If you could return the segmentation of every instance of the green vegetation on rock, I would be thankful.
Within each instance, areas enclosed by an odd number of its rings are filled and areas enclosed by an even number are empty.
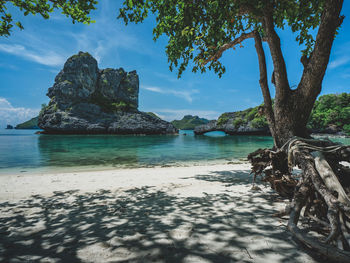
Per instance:
[[[41,109],[39,113],[39,115],[43,113],[48,107],[48,105],[46,104],[41,104]]]
[[[16,129],[39,129],[38,124],[38,117],[34,117],[36,118],[33,118],[23,123],[19,124],[14,128]]]
[[[200,118],[197,116],[187,115],[185,116],[184,116],[182,120],[175,120],[171,122],[177,129],[188,130],[193,130],[196,126],[208,123],[210,121],[204,118]]]
[[[109,106],[111,111],[127,111],[135,108],[131,103],[123,102],[125,101],[121,101],[116,103],[115,102],[110,104],[110,106]]]
[[[350,135],[350,93],[342,93],[340,94],[331,94],[322,96],[316,101],[309,120],[308,128],[314,129],[323,132],[332,127],[337,130],[341,130]]]
[[[101,93],[95,92],[94,95],[93,93],[89,102],[97,105],[101,107],[103,111],[107,112],[122,111],[128,111],[137,109],[136,105],[133,104],[128,102],[123,101],[115,102],[109,100],[105,97],[100,94]]]
[[[243,111],[239,111],[231,113],[224,113],[218,118],[217,123],[218,126],[226,125],[231,120],[233,125],[237,129],[241,126],[245,126],[249,124],[250,123],[253,128],[263,128],[267,127],[268,124],[266,118],[259,113],[259,108],[263,106],[264,105],[260,105],[258,106],[253,108],[249,108]]]
[[[158,119],[161,119],[159,116],[152,112],[146,112],[147,114]]]
[[[350,124],[347,124],[343,126],[343,131],[348,135],[350,135]]]
[[[243,124],[244,122],[244,120],[240,118],[236,118],[238,119],[235,119],[233,125],[234,123],[235,128],[237,128]]]
[[[308,124],[308,128],[314,132],[327,133],[331,130],[336,132],[341,131],[350,136],[350,93],[342,93],[340,94],[332,94],[320,96],[316,102],[312,111]],[[230,120],[236,129],[240,126],[250,123],[253,128],[263,128],[268,126],[266,118],[259,113],[259,108],[264,106],[263,104],[256,107],[247,109],[247,110],[228,113],[224,113],[218,118],[217,123],[218,126],[226,125]]]
[[[217,121],[217,125],[223,125],[227,123],[230,118],[229,115],[230,117],[229,113],[222,113],[224,114],[220,115]]]
[[[268,126],[268,124],[266,118],[263,116],[256,116],[251,122],[253,128],[263,128]]]
[[[80,52],[77,54],[72,55],[69,59],[71,59],[81,57],[92,57],[90,53],[88,52]]]

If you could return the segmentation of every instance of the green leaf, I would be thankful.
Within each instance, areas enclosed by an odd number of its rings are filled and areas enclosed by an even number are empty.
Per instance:
[[[18,22],[14,23],[18,26],[16,27],[19,27],[22,31],[24,28],[21,23],[22,22]]]

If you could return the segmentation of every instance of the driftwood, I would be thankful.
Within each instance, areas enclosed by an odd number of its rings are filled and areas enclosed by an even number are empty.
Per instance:
[[[290,199],[290,203],[286,209],[277,215],[289,215],[288,228],[295,238],[318,253],[335,262],[350,262],[350,169],[341,162],[350,162],[350,146],[345,146],[326,140],[317,140],[294,137],[276,151],[269,149],[260,149],[252,153],[248,157],[252,165],[252,172],[254,176],[254,183],[257,176],[261,177],[263,181],[268,182],[274,190],[282,196]],[[292,173],[295,166],[301,169],[299,173]]]

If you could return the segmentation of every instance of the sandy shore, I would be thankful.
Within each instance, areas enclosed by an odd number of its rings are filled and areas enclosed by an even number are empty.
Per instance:
[[[286,229],[286,221],[270,216],[285,205],[266,187],[260,185],[261,191],[250,191],[249,164],[131,169],[109,171],[28,175],[0,175],[0,262],[221,262],[318,262],[293,241]]]

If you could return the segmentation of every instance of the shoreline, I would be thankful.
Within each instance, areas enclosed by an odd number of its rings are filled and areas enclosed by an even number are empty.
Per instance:
[[[163,166],[113,169],[112,167],[101,170],[91,170],[65,171],[33,173],[26,173],[8,174],[0,175],[0,185],[3,187],[0,190],[0,201],[13,200],[28,198],[32,195],[37,193],[42,194],[51,194],[55,191],[67,190],[92,191],[98,189],[113,189],[117,186],[113,183],[114,179],[118,181],[118,187],[127,188],[146,186],[152,184],[157,186],[161,183],[167,183],[173,180],[178,180],[178,174],[187,173],[192,176],[197,173],[207,173],[213,170],[217,171],[238,170],[250,171],[250,163],[245,162],[230,164],[226,163],[198,164],[199,165],[176,166]],[[140,178],[139,182],[135,182],[136,178]],[[126,179],[124,178],[133,178],[133,180]]]
[[[260,191],[251,191],[250,165],[246,163],[184,167],[145,168],[87,172],[32,175],[28,174],[0,176],[0,232],[2,236],[0,243],[0,261],[5,262],[155,262],[163,263],[168,262],[200,263],[219,262],[319,262],[292,240],[286,228],[287,221],[271,216],[283,208],[287,202],[282,200],[267,186],[259,184]]]
[[[56,167],[54,166],[50,167],[25,168],[4,168],[0,169],[0,176],[13,175],[13,176],[20,175],[48,175],[60,173],[60,174],[69,173],[96,172],[110,171],[117,170],[144,169],[159,168],[168,168],[187,167],[208,166],[223,165],[242,164],[249,163],[246,158],[240,158],[238,159],[222,159],[212,160],[190,161],[180,161],[175,163],[157,164],[152,165],[152,164],[135,165],[135,164],[130,165],[110,166],[106,165],[78,166]]]

